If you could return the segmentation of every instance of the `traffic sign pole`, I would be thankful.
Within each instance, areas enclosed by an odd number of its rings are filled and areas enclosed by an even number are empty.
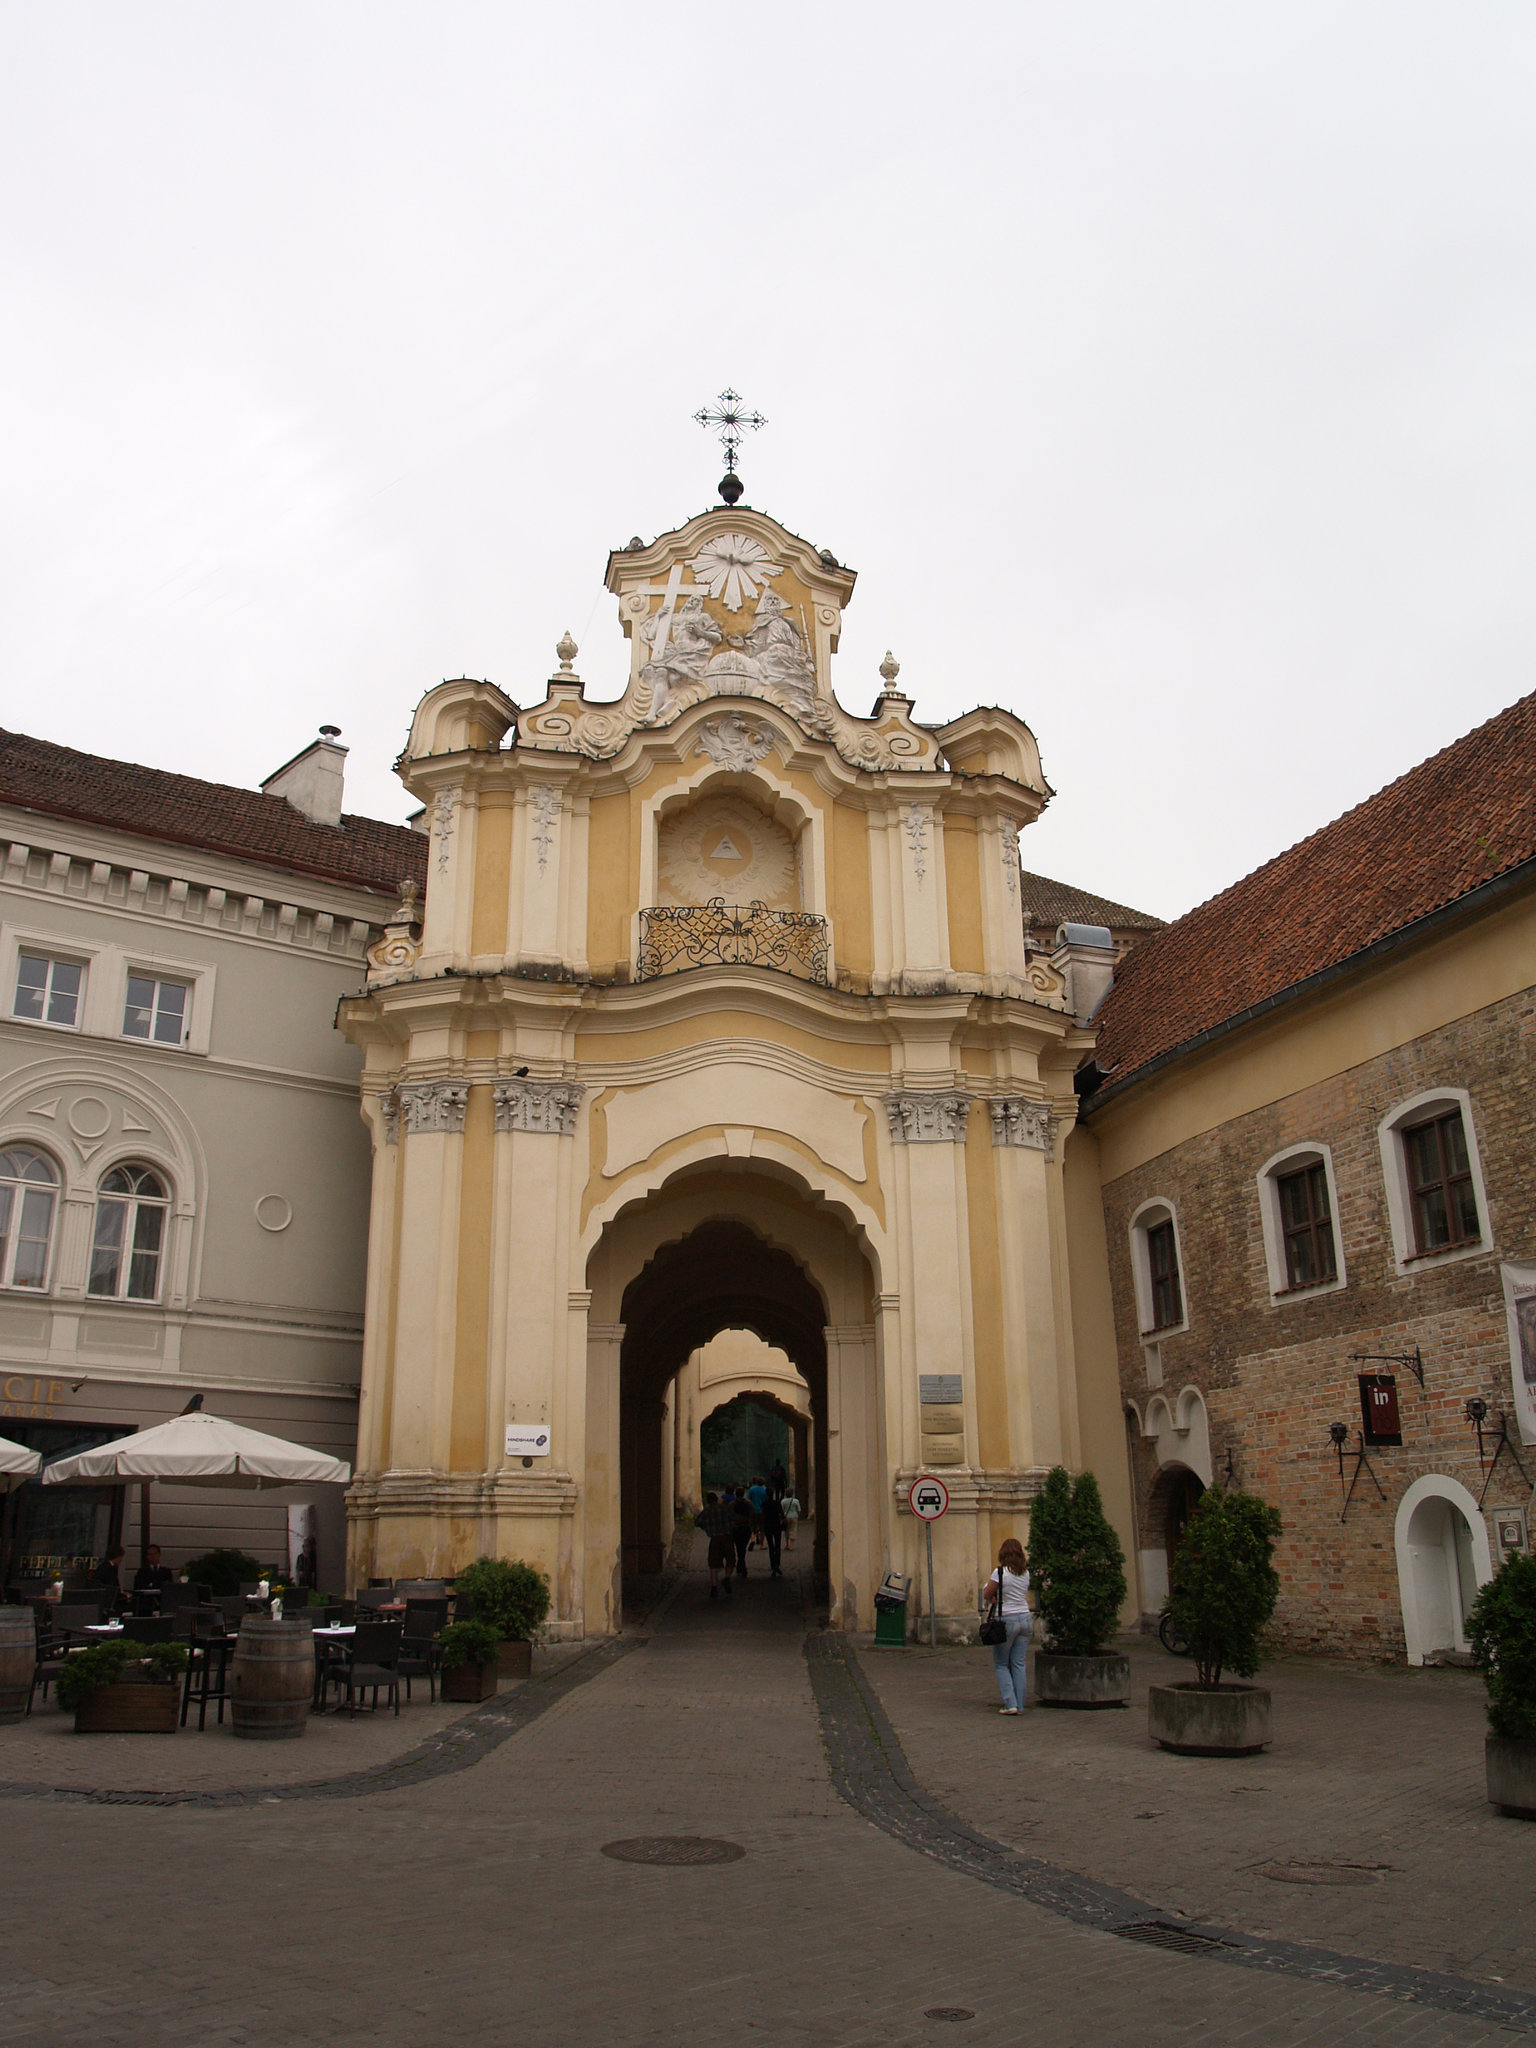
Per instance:
[[[911,1512],[925,1523],[928,1604],[930,1623],[930,1647],[936,1649],[937,1641],[933,1557],[933,1523],[946,1513],[949,1503],[948,1490],[944,1483],[931,1475],[920,1475],[912,1484],[908,1495]]]

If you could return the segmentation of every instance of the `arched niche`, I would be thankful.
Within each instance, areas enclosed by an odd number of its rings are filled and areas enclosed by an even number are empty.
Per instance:
[[[1494,1575],[1486,1525],[1474,1496],[1459,1481],[1446,1475],[1428,1473],[1407,1487],[1396,1513],[1394,1536],[1407,1661],[1418,1666],[1439,1652],[1467,1653],[1465,1618],[1478,1589]]]
[[[687,803],[663,813],[657,826],[657,902],[676,905],[704,904],[718,897],[740,905],[758,901],[770,909],[797,911],[803,908],[798,837],[754,798],[750,786],[736,789],[716,786],[697,791]]]

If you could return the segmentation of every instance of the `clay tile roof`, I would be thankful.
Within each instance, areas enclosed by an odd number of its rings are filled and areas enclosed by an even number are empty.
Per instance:
[[[0,730],[0,801],[30,810],[116,829],[157,841],[238,857],[260,865],[392,893],[407,874],[424,881],[427,839],[407,827],[345,814],[336,828],[310,822],[283,798],[83,753],[40,739]]]
[[[1536,698],[1534,692],[1135,948],[1118,966],[1114,987],[1095,1021],[1099,1036],[1095,1057],[1111,1085],[1122,1083],[1159,1058],[1375,944],[1536,856]]]
[[[1117,932],[1134,931],[1155,932],[1163,929],[1166,921],[1079,888],[1026,871],[1021,872],[1023,913],[1027,924],[1053,932],[1060,923],[1071,922],[1103,926]]]

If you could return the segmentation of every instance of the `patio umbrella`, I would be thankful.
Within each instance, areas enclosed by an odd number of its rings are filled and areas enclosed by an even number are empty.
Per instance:
[[[206,1413],[186,1413],[154,1428],[51,1462],[41,1475],[44,1485],[85,1481],[135,1480],[222,1488],[256,1489],[326,1482],[347,1483],[351,1477],[351,1466],[330,1456]]]
[[[12,1490],[37,1473],[41,1464],[41,1457],[39,1453],[5,1438],[0,1438],[0,1493]]]

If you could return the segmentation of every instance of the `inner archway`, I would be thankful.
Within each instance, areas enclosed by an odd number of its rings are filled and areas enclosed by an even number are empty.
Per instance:
[[[804,1515],[812,1522],[808,1562],[826,1596],[831,1625],[856,1627],[888,1562],[892,1509],[882,1477],[888,1465],[877,1324],[880,1295],[875,1254],[855,1217],[776,1161],[725,1157],[698,1162],[611,1217],[588,1258],[584,1595],[587,1632],[621,1626],[624,1579],[660,1570],[673,1526],[674,1435],[672,1402],[681,1369],[721,1332],[744,1332],[782,1354],[792,1369],[777,1392],[800,1408],[811,1485],[799,1491]]]
[[[798,1262],[741,1222],[724,1220],[700,1223],[683,1238],[664,1245],[625,1290],[621,1306],[620,1405],[621,1523],[624,1575],[660,1570],[669,1505],[663,1493],[663,1430],[668,1386],[690,1356],[724,1329],[746,1329],[787,1355],[810,1388],[812,1427],[816,1439],[814,1508],[816,1573],[826,1573],[826,1461],[827,1305]]]

